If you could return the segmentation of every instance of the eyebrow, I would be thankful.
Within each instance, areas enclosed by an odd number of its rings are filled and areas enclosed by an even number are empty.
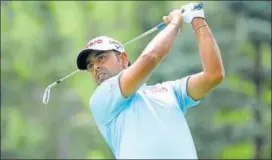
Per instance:
[[[103,51],[95,51],[97,52],[91,53],[92,55],[92,57],[96,57],[101,54],[102,54],[106,53]],[[91,61],[89,58],[88,60],[88,56],[86,60],[86,65],[90,64],[91,62]]]

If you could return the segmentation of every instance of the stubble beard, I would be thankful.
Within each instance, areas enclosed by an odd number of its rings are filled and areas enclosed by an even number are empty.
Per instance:
[[[98,86],[99,85],[108,79],[115,76],[123,70],[123,68],[120,68],[119,71],[115,72],[113,72],[107,71],[103,76],[102,74],[101,78],[98,78],[97,81]]]

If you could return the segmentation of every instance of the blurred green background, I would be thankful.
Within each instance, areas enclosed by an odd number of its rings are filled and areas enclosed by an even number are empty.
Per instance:
[[[42,97],[44,90],[49,84],[76,69],[75,59],[78,53],[86,44],[89,40],[97,36],[104,35],[113,37],[120,41],[125,42],[151,28],[162,21],[162,16],[166,15],[173,9],[187,3],[186,1],[141,1],[123,1],[119,2],[109,1],[72,1],[66,2],[58,1],[21,2],[1,1],[1,158],[114,158],[100,134],[89,110],[88,102],[95,86],[87,72],[80,72],[51,91],[51,98],[48,105],[42,105]],[[186,115],[195,143],[199,158],[271,158],[271,14],[271,2],[267,1],[240,1],[234,2],[214,1],[212,2],[204,2],[206,18],[221,50],[226,72],[226,77],[223,83],[206,97],[199,106],[189,109]],[[201,71],[201,64],[196,41],[192,28],[189,24],[184,24],[182,31],[179,35],[170,53],[156,69],[148,81],[148,85],[179,78]],[[154,34],[126,47],[130,60],[134,61],[149,42],[156,35]]]

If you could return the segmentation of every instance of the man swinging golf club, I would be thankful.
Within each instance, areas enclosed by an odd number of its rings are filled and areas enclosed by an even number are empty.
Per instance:
[[[109,37],[103,36],[95,38],[88,43],[87,48],[80,52],[77,58],[77,65],[80,70],[88,70],[95,81],[98,85],[90,100],[90,107],[96,123],[100,131],[113,153],[116,159],[136,158],[167,159],[196,159],[197,155],[192,137],[184,116],[187,108],[197,105],[204,96],[215,87],[222,82],[224,75],[224,69],[221,58],[219,49],[204,16],[204,9],[194,10],[192,8],[196,3],[190,3],[182,8],[183,13],[178,9],[172,11],[168,16],[164,16],[163,19],[167,26],[155,36],[142,52],[136,61],[131,65],[123,46],[116,40]],[[203,71],[174,81],[168,81],[148,87],[145,83],[151,73],[168,53],[174,42],[183,21],[192,25],[198,44],[203,67]]]

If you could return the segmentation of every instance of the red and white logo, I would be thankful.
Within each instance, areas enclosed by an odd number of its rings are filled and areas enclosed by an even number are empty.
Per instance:
[[[101,44],[103,42],[102,39],[99,39],[91,41],[87,44],[87,47],[89,47],[93,46],[97,44]]]

